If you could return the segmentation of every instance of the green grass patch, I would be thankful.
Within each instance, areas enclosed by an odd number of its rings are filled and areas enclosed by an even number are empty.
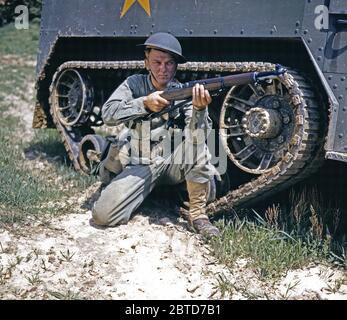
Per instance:
[[[0,29],[0,55],[9,55],[7,54],[19,55],[23,57],[32,56],[36,56],[38,49],[39,35],[39,31],[40,27],[38,23],[30,22],[28,30],[22,29],[18,30],[15,28],[14,23],[9,24],[1,28]]]
[[[2,141],[0,155],[0,205],[1,209],[0,214],[0,221],[5,222],[16,222],[21,221],[26,214],[34,214],[40,212],[39,208],[41,203],[45,201],[59,199],[63,194],[58,188],[54,188],[51,184],[45,181],[44,177],[40,178],[34,176],[23,167],[24,160],[22,156],[22,144],[13,136],[14,130],[18,130],[18,120],[14,117],[8,116],[0,118],[0,141]]]
[[[0,72],[0,102],[4,102],[6,97],[11,96],[10,101],[13,97],[17,98],[22,99],[29,102],[34,103],[34,94],[29,95],[27,91],[28,87],[28,83],[32,83],[33,87],[35,71],[32,67],[21,66],[15,67],[12,65],[2,65]],[[1,110],[6,110],[11,106],[3,104],[0,106]]]
[[[96,182],[96,178],[92,176],[85,175],[78,172],[73,168],[72,164],[68,158],[65,148],[62,142],[59,134],[56,129],[36,129],[34,139],[30,143],[26,145],[26,149],[29,149],[37,152],[52,160],[54,165],[56,175],[61,177],[61,182],[65,185],[70,184],[73,189],[78,192],[83,191],[92,184]]]
[[[242,260],[242,264],[256,275],[257,279],[266,283],[275,283],[289,271],[306,267],[311,263],[316,264],[324,264],[340,268],[347,269],[346,243],[334,241],[332,237],[336,229],[339,213],[334,203],[324,203],[315,188],[307,189],[307,188],[298,193],[291,194],[293,201],[289,211],[282,211],[279,205],[274,205],[268,208],[263,215],[259,215],[255,210],[241,209],[234,220],[220,220],[216,223],[222,232],[222,237],[210,240],[211,252],[220,262],[228,266],[232,272],[233,268]],[[235,292],[241,292],[246,297],[253,299],[265,297],[253,295],[252,290],[248,290],[247,279],[243,279],[243,275],[238,276],[238,281],[233,281],[226,276],[219,274],[216,279],[218,288],[222,295],[231,295]]]
[[[18,129],[18,120],[14,117],[2,117],[0,120],[0,141],[2,141],[2,147],[0,151],[0,221],[6,223],[20,222],[29,214],[63,213],[53,207],[47,207],[46,203],[58,202],[64,197],[71,196],[86,189],[89,186],[96,181],[95,177],[87,176],[81,174],[75,171],[66,159],[66,154],[57,132],[52,130],[42,130],[36,134],[34,141],[27,144],[23,144],[14,137],[13,132]],[[33,171],[29,171],[23,167],[25,161],[30,161],[23,158],[23,152],[30,150],[38,150],[42,159],[50,159],[52,162],[52,171],[41,175]],[[42,150],[46,150],[47,153],[40,153]],[[57,177],[60,179],[55,181]]]
[[[20,119],[10,111],[17,110],[21,103],[34,104],[35,98],[33,94],[28,93],[28,87],[34,85],[35,73],[34,67],[26,66],[15,62],[25,58],[34,59],[37,51],[39,34],[39,25],[31,22],[29,30],[16,30],[13,23],[0,29],[0,55],[13,55],[13,61],[9,60],[8,64],[2,64],[0,72],[0,139],[1,143],[0,156],[0,222],[5,223],[21,222],[29,215],[55,214],[62,213],[64,209],[58,209],[49,204],[61,202],[65,198],[82,191],[95,182],[95,178],[83,175],[76,172],[68,161],[64,147],[56,130],[36,130],[34,140],[28,143],[23,143],[20,138],[22,129]],[[45,171],[41,174],[39,170],[26,165],[30,160],[26,159],[24,155],[29,152],[36,152],[36,156],[51,163],[49,172]]]
[[[322,259],[328,257],[328,252],[320,246],[319,251],[317,242],[307,243],[299,239],[295,239],[283,231],[263,226],[245,219],[227,223],[229,224],[219,223],[223,233],[222,238],[213,240],[211,243],[214,255],[223,263],[232,267],[238,259],[242,258],[247,260],[247,266],[256,272],[260,279],[276,279],[283,275],[286,271],[302,267],[317,258]]]
[[[54,213],[55,209],[45,206],[46,203],[58,201],[64,197],[71,196],[86,189],[89,186],[96,181],[95,177],[82,175],[74,170],[67,160],[65,150],[58,134],[56,130],[39,130],[36,134],[32,142],[24,144],[17,140],[14,134],[15,130],[20,130],[17,118],[9,116],[0,118],[0,141],[2,141],[2,146],[0,152],[0,165],[1,169],[0,176],[0,221],[8,223],[18,222],[23,220],[26,215],[33,214]],[[22,155],[29,150],[37,151],[41,158],[52,161],[52,171],[41,175],[23,168],[24,162],[27,161]],[[60,177],[58,181],[54,182],[56,177]],[[4,108],[0,102],[0,110]]]

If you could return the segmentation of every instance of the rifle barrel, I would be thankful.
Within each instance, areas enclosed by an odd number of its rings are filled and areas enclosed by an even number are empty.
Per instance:
[[[235,85],[241,85],[251,83],[256,80],[256,72],[247,72],[249,73],[244,73],[233,75],[226,76],[222,77],[212,78],[187,82],[179,85],[179,87],[175,88],[171,88],[164,91],[161,95],[163,98],[169,101],[176,100],[181,100],[189,98],[192,96],[192,89],[196,84],[200,84],[204,85],[205,89],[210,91],[214,91],[222,89],[226,87],[231,87]]]
[[[277,63],[276,69],[272,71],[258,72],[249,72],[237,74],[221,77],[192,81],[180,84],[176,87],[165,90],[161,95],[164,98],[169,101],[186,99],[192,97],[192,89],[196,84],[200,84],[204,85],[205,89],[210,91],[214,91],[222,89],[227,87],[231,87],[237,85],[241,85],[248,84],[259,81],[276,77],[285,73],[287,70]]]

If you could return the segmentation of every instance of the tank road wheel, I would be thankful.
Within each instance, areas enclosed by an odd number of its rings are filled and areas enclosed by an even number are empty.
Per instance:
[[[260,200],[281,189],[289,186],[304,178],[306,172],[312,173],[312,166],[318,168],[322,162],[320,150],[323,142],[319,110],[316,99],[311,87],[304,78],[292,71],[290,71],[283,76],[268,82],[256,85],[250,85],[236,86],[230,89],[226,95],[221,109],[220,120],[220,138],[226,152],[233,164],[243,171],[254,175],[249,182],[242,185],[237,189],[230,192],[223,201],[233,202],[235,206],[245,203],[249,204],[252,199]],[[226,207],[223,203],[220,207]]]
[[[74,69],[66,69],[56,74],[50,88],[50,100],[52,117],[55,124],[62,137],[64,145],[73,164],[76,170],[80,170],[80,165],[78,161],[79,149],[79,143],[85,135],[95,133],[91,126],[100,124],[98,115],[94,113],[93,109],[94,99],[94,91],[89,77]]]
[[[54,84],[53,91],[53,111],[57,119],[65,126],[74,126],[86,123],[93,108],[93,88],[88,78],[84,76],[76,70],[72,69],[67,69],[60,74]]]
[[[94,134],[90,134],[85,136],[82,140],[79,145],[80,148],[79,153],[79,161],[81,168],[85,173],[90,174],[94,171],[100,162],[102,154],[106,146],[106,139],[100,135]]]

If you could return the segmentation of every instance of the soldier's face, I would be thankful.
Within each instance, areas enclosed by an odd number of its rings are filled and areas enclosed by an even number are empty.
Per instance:
[[[165,88],[168,83],[172,80],[175,74],[177,68],[177,64],[172,56],[168,53],[154,49],[152,48],[145,59],[145,63],[147,70],[151,71],[154,77],[152,77],[152,81],[157,90],[161,90]]]

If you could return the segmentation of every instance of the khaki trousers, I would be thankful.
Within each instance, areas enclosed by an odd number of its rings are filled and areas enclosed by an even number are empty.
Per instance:
[[[160,157],[147,165],[135,164],[130,164],[125,167],[123,171],[116,176],[111,181],[101,193],[100,198],[95,202],[92,212],[93,218],[96,224],[108,226],[114,226],[120,224],[124,224],[128,222],[132,214],[141,204],[153,189],[156,185],[173,185],[178,184],[186,180],[201,183],[209,182],[216,175],[216,170],[213,165],[209,163],[210,157],[207,145],[196,145],[183,142],[170,157],[165,160]]]

